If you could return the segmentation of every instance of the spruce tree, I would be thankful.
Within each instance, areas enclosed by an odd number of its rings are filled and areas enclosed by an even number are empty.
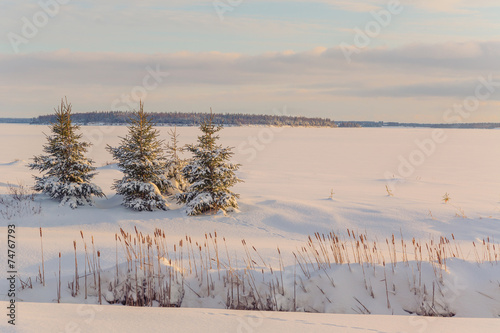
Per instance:
[[[235,173],[239,168],[240,164],[233,164],[228,162],[233,154],[231,147],[224,147],[216,142],[220,137],[216,134],[223,128],[222,125],[215,125],[213,122],[214,117],[212,114],[201,123],[200,128],[202,135],[198,137],[198,144],[187,146],[187,150],[193,154],[193,158],[182,170],[185,178],[190,184],[186,192],[177,195],[178,203],[186,203],[186,211],[188,215],[196,215],[208,212],[217,212],[221,210],[225,212],[230,208],[238,208],[237,199],[240,195],[233,192],[229,189],[237,183],[243,181],[236,177]]]
[[[65,100],[61,100],[61,105],[55,111],[56,121],[49,126],[53,134],[50,136],[46,135],[48,143],[42,147],[46,155],[41,155],[33,157],[33,162],[28,165],[30,169],[39,171],[44,174],[40,177],[34,175],[35,181],[34,190],[46,194],[55,199],[60,200],[61,205],[69,204],[71,208],[87,204],[93,205],[93,200],[92,196],[103,197],[104,194],[98,186],[90,182],[95,175],[96,168],[93,165],[93,161],[84,156],[90,143],[80,141],[82,135],[75,132],[79,129],[79,126],[73,124],[71,120],[71,112],[72,106]]]
[[[168,186],[167,193],[170,195],[182,193],[186,190],[188,185],[186,180],[181,170],[186,166],[187,162],[186,160],[181,158],[180,155],[184,150],[183,148],[179,146],[178,140],[179,134],[177,134],[176,128],[173,129],[169,130],[170,140],[167,144],[167,149],[166,153],[167,157],[167,166],[166,164],[167,171],[166,175],[168,182]]]
[[[124,196],[123,206],[140,211],[146,210],[151,211],[159,209],[164,210],[168,209],[167,202],[163,195],[169,186],[169,182],[166,178],[166,160],[162,147],[163,141],[159,139],[159,132],[153,128],[154,125],[150,117],[144,111],[142,102],[141,101],[139,111],[135,112],[129,120],[128,135],[122,139],[119,146],[115,148],[108,145],[107,150],[112,154],[114,159],[118,161],[118,167],[123,173],[123,178],[115,181],[113,187],[119,194]]]

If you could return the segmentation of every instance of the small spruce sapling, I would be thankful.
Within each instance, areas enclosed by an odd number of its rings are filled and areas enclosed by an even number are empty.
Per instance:
[[[179,147],[178,135],[176,128],[169,130],[170,140],[167,144],[166,155],[167,155],[166,170],[167,168],[166,176],[168,183],[168,187],[166,193],[170,195],[175,195],[183,192],[188,188],[188,184],[181,170],[186,166],[188,161],[187,161],[179,156],[184,151],[184,147]]]
[[[78,126],[73,124],[71,120],[71,113],[72,105],[65,100],[61,100],[61,105],[55,111],[56,121],[49,126],[53,135],[46,135],[47,144],[42,147],[46,155],[41,155],[33,157],[33,162],[28,165],[29,169],[36,170],[44,174],[41,176],[34,176],[35,180],[34,190],[48,195],[52,198],[60,201],[61,206],[67,204],[73,209],[86,204],[93,205],[93,196],[101,197],[105,196],[100,187],[90,182],[96,173],[92,160],[85,157],[85,154],[91,144],[86,142],[81,141],[81,134],[77,134]]]

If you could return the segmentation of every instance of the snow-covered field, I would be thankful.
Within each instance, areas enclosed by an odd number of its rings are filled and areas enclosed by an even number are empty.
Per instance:
[[[241,194],[240,211],[228,215],[189,217],[174,203],[167,212],[134,212],[121,207],[110,186],[120,175],[105,148],[106,144],[116,146],[126,127],[81,127],[85,140],[95,143],[90,155],[99,167],[95,182],[105,190],[108,199],[97,199],[95,207],[85,207],[73,210],[39,196],[33,205],[41,205],[41,214],[12,211],[0,218],[1,262],[8,260],[5,242],[8,224],[16,224],[16,261],[20,279],[37,276],[41,262],[39,227],[43,228],[44,265],[47,284],[45,288],[34,282],[34,288],[18,293],[18,301],[27,301],[18,307],[18,323],[30,329],[30,318],[40,322],[42,331],[65,331],[64,325],[72,320],[86,327],[132,327],[145,321],[154,330],[160,329],[164,318],[174,327],[191,331],[201,327],[208,329],[207,322],[216,320],[221,331],[254,331],[284,329],[320,331],[333,329],[387,331],[466,330],[475,327],[482,330],[500,331],[500,269],[498,264],[480,263],[500,255],[500,248],[491,249],[500,239],[500,148],[500,130],[445,130],[441,133],[431,129],[391,128],[358,129],[234,127],[221,131],[222,144],[236,147],[234,160],[242,164],[239,175],[245,182],[237,185],[235,191]],[[374,314],[400,314],[394,317],[376,316],[280,313],[266,314],[261,326],[241,328],[238,323],[261,312],[242,313],[227,310],[197,309],[142,309],[111,306],[95,308],[95,320],[85,323],[74,305],[42,305],[35,302],[52,303],[57,299],[56,286],[60,251],[62,255],[62,301],[66,303],[97,303],[97,298],[71,297],[66,285],[74,275],[74,258],[73,241],[77,241],[79,262],[83,263],[81,230],[89,243],[92,234],[96,250],[101,251],[101,269],[112,271],[116,263],[115,233],[120,234],[120,228],[135,235],[135,227],[144,234],[153,235],[156,228],[162,228],[170,245],[187,236],[201,242],[207,233],[225,237],[230,257],[243,259],[245,253],[241,240],[254,247],[270,266],[279,268],[278,245],[288,274],[284,283],[295,283],[291,276],[295,262],[293,254],[306,246],[309,234],[334,232],[348,240],[347,229],[367,236],[369,241],[377,241],[387,264],[388,279],[397,291],[386,290],[382,265],[370,269],[368,284],[374,290],[375,298],[365,291],[367,282],[359,266],[340,265],[330,271],[337,285],[330,291],[314,276],[318,288],[300,297],[313,308],[301,308],[310,312],[363,313],[362,306],[353,299],[352,294]],[[498,319],[428,318],[403,315],[417,306],[410,290],[416,265],[410,253],[409,263],[390,268],[390,248],[385,243],[394,234],[398,243],[402,235],[407,245],[412,247],[412,240],[437,244],[442,236],[448,238],[461,258],[449,260],[443,281],[453,284],[447,291],[456,295],[448,299],[450,309],[456,316],[494,318]],[[46,126],[0,124],[0,195],[8,192],[8,183],[32,184],[31,171],[24,166],[32,156],[41,152]],[[224,308],[225,299],[196,301],[192,294],[183,305]],[[181,143],[193,143],[199,133],[197,128],[179,128]],[[423,276],[432,282],[426,286],[432,290],[436,267],[424,261]],[[0,300],[7,300],[6,269],[1,269]],[[289,306],[291,297],[275,302]],[[407,297],[399,288],[409,283]],[[445,204],[442,199],[445,192],[452,198]],[[398,262],[404,252],[396,246]],[[161,127],[162,136],[167,139],[167,127]],[[321,287],[328,299],[317,290]],[[384,306],[390,297],[391,307]],[[491,247],[487,252],[488,236]]]

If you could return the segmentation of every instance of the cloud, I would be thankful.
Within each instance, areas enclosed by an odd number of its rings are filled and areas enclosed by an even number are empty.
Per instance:
[[[443,43],[437,44],[413,44],[394,49],[382,48],[376,48],[359,55],[359,61],[364,62],[390,64],[397,66],[410,66],[413,68],[432,68],[442,70],[451,70],[457,73],[473,70],[480,71],[496,71],[500,69],[500,63],[494,59],[500,55],[500,42],[494,41],[488,42]]]
[[[435,12],[460,13],[470,13],[482,8],[496,8],[500,7],[500,4],[495,0],[478,0],[474,1],[464,0],[441,0],[437,1],[433,0],[417,0],[419,1],[402,0],[402,3],[407,3],[418,8],[424,9],[428,11]]]
[[[474,94],[475,89],[478,84],[478,80],[473,80],[467,79],[465,80],[445,80],[438,82],[423,83],[419,84],[399,85],[392,86],[390,85],[380,88],[374,88],[360,89],[356,91],[327,91],[326,93],[337,95],[339,94],[347,94],[358,97],[382,97],[405,98],[414,98],[425,97],[429,98],[440,97],[451,97],[461,99]],[[500,95],[500,91],[495,94],[498,98]]]
[[[318,2],[329,4],[337,8],[345,11],[362,12],[366,12],[386,7],[391,2],[396,2],[396,1],[406,7],[412,7],[422,9],[429,12],[464,13],[470,13],[482,8],[498,8],[500,5],[497,0],[478,0],[474,1],[466,0],[367,0],[359,1],[337,0],[315,0]]]
[[[72,52],[68,50],[20,55],[0,55],[0,68],[3,74],[0,81],[6,83],[11,82],[35,82],[53,84],[64,82],[72,84],[100,83],[113,85],[118,84],[133,84],[147,66],[159,66],[172,73],[172,81],[176,84],[259,84],[269,82],[281,83],[284,77],[302,76],[306,78],[327,76],[333,73],[349,73],[353,76],[363,76],[362,73],[352,73],[356,69],[365,69],[367,75],[371,72],[394,68],[402,69],[409,75],[408,79],[422,71],[434,71],[438,68],[441,73],[447,72],[450,76],[475,71],[500,71],[498,59],[500,55],[500,42],[491,41],[476,43],[413,44],[398,48],[379,48],[367,49],[355,57],[353,66],[348,66],[340,49],[319,47],[309,51],[301,52],[288,51],[263,53],[255,56],[236,53],[208,52],[182,52],[153,54],[96,52]]]
[[[149,68],[169,72],[157,89],[148,93],[146,101],[153,111],[198,111],[207,109],[211,105],[224,112],[257,112],[287,105],[295,107],[297,113],[329,116],[333,104],[340,114],[354,108],[360,112],[357,118],[370,119],[368,111],[362,108],[363,103],[370,106],[370,112],[398,107],[407,103],[406,117],[411,116],[411,112],[422,114],[438,108],[433,104],[422,104],[425,98],[447,106],[454,100],[473,94],[478,77],[500,72],[500,41],[471,43],[413,44],[397,48],[380,48],[366,49],[348,65],[340,49],[319,47],[305,52],[270,52],[257,55],[216,52],[184,52],[149,54],[134,53],[72,52],[68,50],[22,55],[0,54],[0,79],[2,110],[20,110],[28,108],[34,113],[47,113],[61,96],[67,95],[80,110],[109,110],[114,99],[129,94],[136,87],[142,85]]]
[[[161,53],[188,50],[195,52],[213,50],[228,52],[234,51],[250,54],[257,54],[272,50],[287,50],[304,51],[320,45],[330,46],[345,42],[352,43],[355,27],[363,28],[374,18],[366,12],[388,7],[390,0],[369,0],[361,1],[335,0],[293,1],[293,5],[282,0],[267,1],[259,0],[243,2],[225,15],[225,20],[221,21],[213,7],[213,0],[159,1],[154,0],[137,2],[126,0],[95,1],[83,0],[70,2],[62,7],[60,13],[49,21],[34,38],[29,38],[29,43],[19,45],[19,51],[28,53],[68,48],[74,51],[92,52],[96,51],[123,52]],[[493,11],[489,14],[485,12],[473,15],[452,14],[452,9],[469,11],[494,6],[497,2],[482,0],[471,2],[458,0],[406,1],[401,0],[405,7],[404,11],[373,41],[374,45],[400,46],[410,42],[432,42],[494,39],[499,26]],[[0,6],[0,34],[5,36],[9,33],[21,34],[23,17],[31,19],[34,13],[41,10],[36,2],[28,6],[19,1],[5,0]],[[7,37],[0,40],[0,52],[13,52],[14,50]],[[446,11],[441,14],[427,15],[415,7],[429,11]]]

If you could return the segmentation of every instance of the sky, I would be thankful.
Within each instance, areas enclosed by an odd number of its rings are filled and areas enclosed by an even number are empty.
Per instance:
[[[146,112],[207,112],[269,114],[283,114],[330,118],[336,120],[360,120],[418,122],[500,122],[500,2],[496,0],[314,0],[310,1],[254,0],[105,0],[1,0],[0,5],[0,117],[31,117],[51,113],[63,97],[67,97],[76,112],[137,109],[140,100],[144,100]]]

